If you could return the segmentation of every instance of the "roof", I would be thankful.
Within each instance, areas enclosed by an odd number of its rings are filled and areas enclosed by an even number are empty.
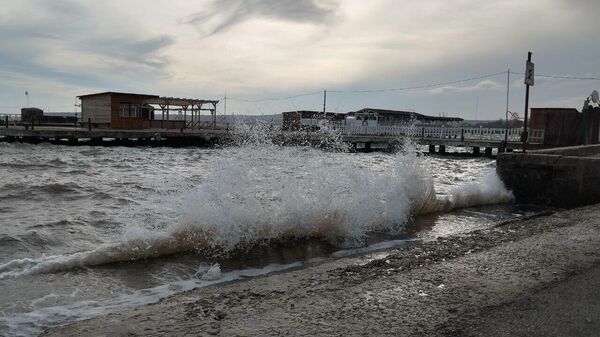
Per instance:
[[[107,92],[102,92],[98,93],[88,94],[77,96],[79,98],[85,98],[94,96],[109,95],[119,95],[134,96],[150,98],[159,98],[159,96],[158,95],[140,94],[134,93],[114,92],[109,91]]]
[[[559,108],[546,107],[542,108],[531,108],[531,110],[558,110],[565,111],[578,110],[575,108]]]
[[[418,113],[409,111],[393,110],[384,109],[368,108],[364,108],[355,112],[351,112],[350,114],[359,113],[370,113],[385,114],[402,115],[415,116],[419,117],[424,115]]]
[[[357,113],[374,113],[380,115],[391,115],[408,116],[413,117],[417,119],[424,120],[449,121],[463,121],[464,119],[457,117],[442,117],[425,115],[420,113],[409,111],[395,110],[381,109],[369,108],[365,108],[354,112],[347,113],[349,115],[353,115]]]
[[[323,112],[322,111],[306,110],[299,110],[297,111],[292,111],[282,112],[282,114],[297,114],[295,113],[304,114],[323,114]],[[326,114],[331,115],[344,115],[344,113],[334,112],[326,112]]]
[[[190,105],[209,104],[218,104],[220,100],[215,100],[193,99],[188,98],[170,97],[161,97],[155,96],[145,102],[148,104],[163,105],[186,106]]]
[[[98,93],[76,96],[79,98],[85,98],[97,96],[108,95],[131,96],[143,98],[147,100],[146,103],[151,104],[162,105],[170,105],[185,106],[195,104],[204,104],[208,103],[213,104],[217,104],[220,102],[217,100],[191,99],[187,98],[171,97],[162,97],[157,95],[141,94],[134,93],[114,92],[102,92]]]

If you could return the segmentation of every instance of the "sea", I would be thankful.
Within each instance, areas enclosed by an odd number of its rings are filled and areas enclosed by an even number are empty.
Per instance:
[[[420,146],[407,143],[396,153],[352,153],[340,145],[323,149],[307,146],[279,146],[267,140],[255,139],[217,148],[118,147],[64,146],[45,144],[0,143],[0,336],[36,336],[45,328],[153,302],[182,291],[281,271],[302,269],[308,265],[352,255],[388,250],[412,243],[489,227],[500,222],[533,214],[541,210],[513,203],[512,193],[505,188],[495,172],[495,160],[481,157],[424,155]]]

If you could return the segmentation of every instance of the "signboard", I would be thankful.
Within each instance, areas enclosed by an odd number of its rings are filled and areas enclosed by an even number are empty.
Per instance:
[[[534,63],[527,61],[526,64],[526,68],[524,82],[527,85],[533,86],[534,84]]]

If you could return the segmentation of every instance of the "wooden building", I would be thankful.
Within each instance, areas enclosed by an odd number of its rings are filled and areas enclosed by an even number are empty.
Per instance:
[[[580,144],[600,144],[600,106],[595,106],[589,105],[585,106],[580,115],[579,131],[580,135],[579,138]]]
[[[216,125],[216,108],[217,100],[206,100],[168,97],[162,97],[155,95],[113,92],[103,92],[99,93],[77,96],[81,101],[81,122],[86,126],[89,122],[95,127],[118,129],[181,128],[194,128],[201,127],[200,116],[201,111],[209,111],[213,118],[212,127]]]
[[[409,111],[389,110],[383,109],[365,108],[357,111],[348,113],[346,119],[346,123],[358,124],[368,126],[393,126],[404,125],[411,122],[419,124],[430,124],[443,125],[456,123],[464,121],[462,118],[454,117],[441,117],[431,116]]]
[[[326,112],[325,115],[323,112],[315,111],[302,110],[298,111],[282,112],[283,118],[282,126],[284,130],[304,130],[309,129],[316,130],[320,128],[323,123],[328,124],[343,124],[345,116],[345,114],[341,113]]]
[[[562,146],[569,146],[578,144],[579,140],[579,132],[580,114],[577,109],[571,108],[532,108],[530,122],[528,127],[533,131],[529,136],[529,142],[538,142],[545,145]],[[539,139],[533,130],[543,130],[542,139]]]

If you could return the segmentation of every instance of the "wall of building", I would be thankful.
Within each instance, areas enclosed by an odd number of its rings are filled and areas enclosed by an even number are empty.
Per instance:
[[[283,122],[282,126],[284,130],[299,130],[301,125],[300,123],[301,119],[301,115],[300,112],[294,112],[283,112]]]
[[[581,121],[579,129],[580,134],[579,141],[580,144],[596,144],[600,143],[600,108],[588,106],[588,107],[584,109],[580,115],[580,119]]]
[[[82,121],[86,124],[91,117],[91,122],[97,124],[104,124],[109,125],[111,122],[111,102],[110,95],[106,94],[107,95],[101,95],[86,97],[81,97]]]
[[[112,117],[111,128],[118,129],[143,129],[144,127],[143,119],[141,115],[137,117],[121,117],[119,112],[120,104],[122,103],[137,104],[141,106],[146,98],[147,97],[142,96],[126,95],[117,94],[113,94],[111,98],[111,115]]]
[[[532,129],[544,129],[543,145],[562,146],[570,146],[579,144],[578,141],[578,133],[579,113],[576,109],[554,108],[531,108],[531,118],[529,126]]]

